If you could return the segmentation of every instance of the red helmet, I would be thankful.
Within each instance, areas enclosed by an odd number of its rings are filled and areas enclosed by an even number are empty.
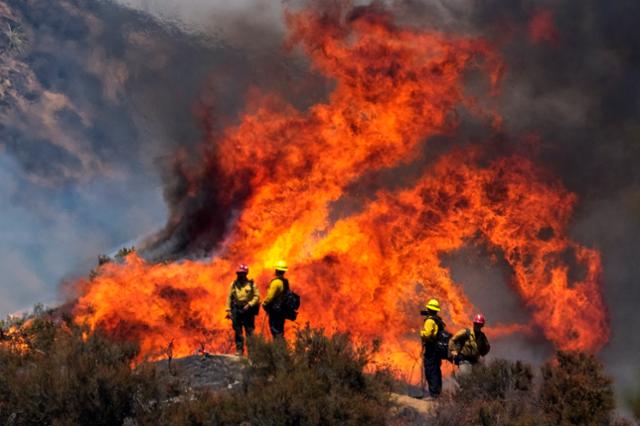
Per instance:
[[[480,314],[477,314],[474,318],[473,323],[475,324],[484,325],[485,323],[485,319],[484,315]]]
[[[244,264],[240,264],[236,271],[236,273],[241,273],[248,274],[249,270],[249,269],[248,265]]]

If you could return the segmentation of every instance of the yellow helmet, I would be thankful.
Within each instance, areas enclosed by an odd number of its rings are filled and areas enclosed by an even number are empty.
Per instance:
[[[440,311],[440,307],[439,303],[437,299],[430,299],[426,305],[426,309],[438,312]]]
[[[283,271],[283,272],[288,270],[288,266],[285,260],[280,260],[276,262],[275,266],[275,270],[278,271]]]

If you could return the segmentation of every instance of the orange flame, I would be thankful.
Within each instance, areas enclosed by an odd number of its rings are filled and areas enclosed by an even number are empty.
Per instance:
[[[30,329],[32,322],[28,321],[20,325],[16,324],[12,324],[4,328],[5,327],[0,328],[0,349],[22,355],[26,355],[31,350]]]
[[[287,14],[291,46],[300,45],[320,72],[335,80],[335,88],[326,101],[300,112],[275,95],[254,93],[238,125],[226,130],[220,139],[206,141],[215,151],[206,158],[203,171],[212,164],[223,172],[227,197],[244,190],[251,193],[215,256],[206,262],[185,261],[168,264],[149,264],[133,253],[123,264],[103,264],[97,277],[86,284],[76,307],[76,320],[105,330],[115,336],[139,341],[144,356],[159,357],[171,342],[174,357],[189,354],[203,345],[214,352],[230,349],[230,325],[223,319],[226,293],[237,263],[249,263],[263,293],[275,259],[288,259],[292,285],[304,301],[298,322],[351,333],[357,339],[383,338],[382,357],[409,375],[419,354],[419,310],[429,296],[440,298],[451,326],[466,326],[475,307],[438,258],[467,244],[481,244],[506,259],[513,272],[513,285],[546,337],[560,348],[597,350],[608,340],[608,328],[600,290],[601,267],[599,253],[571,241],[566,234],[576,197],[522,156],[491,159],[482,147],[459,150],[440,158],[409,189],[380,191],[359,212],[336,221],[330,218],[332,204],[343,196],[348,185],[366,173],[409,163],[425,140],[436,134],[453,134],[457,125],[456,112],[461,106],[500,125],[496,113],[482,111],[465,91],[464,77],[470,70],[483,73],[494,93],[504,66],[495,51],[484,41],[396,27],[387,12],[359,7],[348,13],[340,8],[321,14],[310,10]],[[529,325],[499,324],[491,328],[492,335],[521,331]]]

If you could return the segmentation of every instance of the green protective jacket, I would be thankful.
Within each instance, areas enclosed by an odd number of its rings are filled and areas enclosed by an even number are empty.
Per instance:
[[[490,345],[486,336],[482,331],[476,332],[472,329],[462,329],[455,334],[449,341],[449,347],[450,353],[458,353],[461,359],[473,363],[477,363],[482,355],[483,357],[490,352]]]
[[[252,307],[254,307],[259,304],[260,298],[259,290],[252,280],[248,280],[243,282],[233,281],[230,285],[226,304],[227,312],[231,312],[234,304],[238,307],[242,307],[247,304]]]

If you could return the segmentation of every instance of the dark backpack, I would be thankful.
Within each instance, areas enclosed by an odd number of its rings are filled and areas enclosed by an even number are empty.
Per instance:
[[[280,305],[280,309],[285,319],[295,321],[297,318],[298,311],[300,307],[300,296],[291,290],[287,279],[283,277],[278,279],[283,280],[284,290],[284,294]]]
[[[446,326],[442,319],[438,316],[427,315],[427,319],[431,319],[437,324],[438,330],[436,334],[434,343],[435,347],[435,351],[438,357],[442,359],[450,360],[449,347],[449,342],[452,336],[453,335],[446,330]]]

